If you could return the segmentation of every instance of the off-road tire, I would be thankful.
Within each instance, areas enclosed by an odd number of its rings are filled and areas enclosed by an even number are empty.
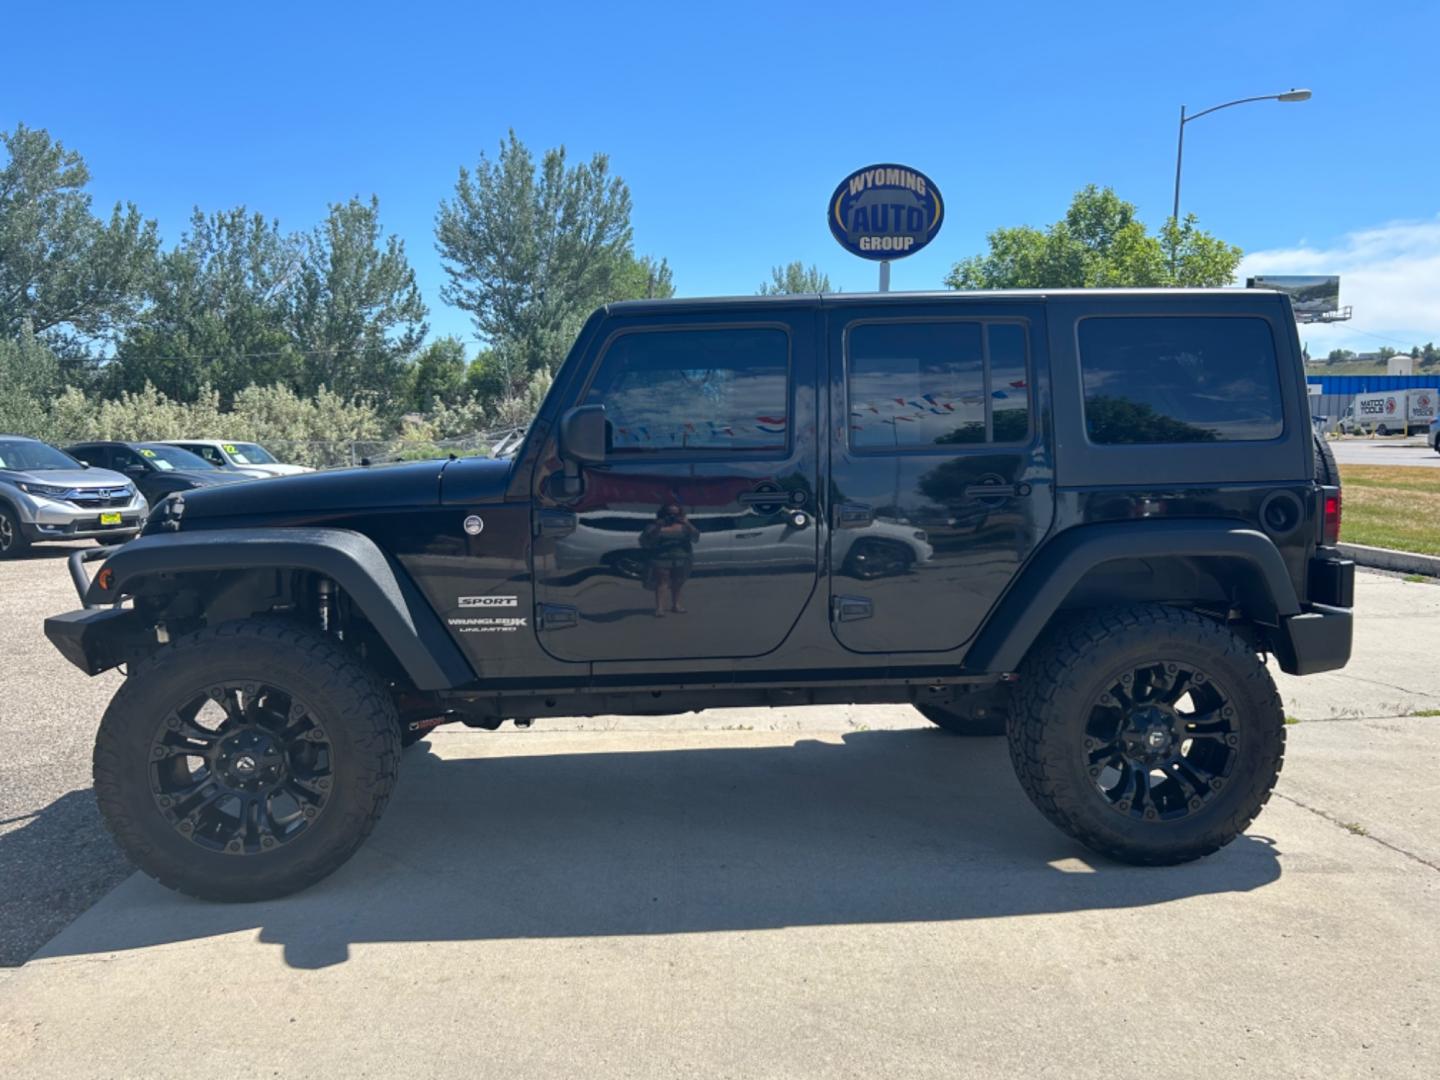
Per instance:
[[[1273,680],[1250,646],[1217,622],[1185,610],[1158,605],[1099,610],[1055,625],[1025,659],[1008,731],[1011,758],[1022,787],[1036,807],[1060,829],[1098,853],[1127,863],[1171,866],[1213,853],[1236,838],[1253,821],[1268,800],[1283,763],[1285,735],[1283,708]],[[1083,747],[1089,709],[1117,671],[1158,660],[1190,660],[1223,685],[1242,720],[1235,763],[1222,788],[1199,809],[1176,821],[1145,821],[1117,813],[1091,777]]]
[[[989,709],[986,715],[981,717],[931,704],[915,704],[917,711],[929,721],[948,733],[961,736],[974,737],[1002,736],[1006,734],[1007,726],[1006,710],[998,707]]]
[[[332,873],[354,853],[379,819],[397,779],[400,722],[389,694],[373,675],[339,644],[309,630],[279,620],[232,621],[182,637],[134,667],[102,718],[93,757],[95,792],[105,824],[132,862],[163,885],[199,898],[226,902],[271,899],[304,889]],[[324,809],[307,832],[271,850],[237,856],[205,849],[181,835],[158,807],[151,789],[149,756],[155,734],[169,712],[211,684],[247,679],[260,681],[300,697],[324,725],[330,739],[332,789]]]
[[[16,558],[24,554],[29,546],[29,542],[22,532],[17,515],[7,507],[0,505],[0,560]]]
[[[1323,486],[1341,486],[1340,475],[1333,451],[1329,444],[1329,440],[1317,432],[1314,437],[1315,448],[1314,461],[1314,481]]]

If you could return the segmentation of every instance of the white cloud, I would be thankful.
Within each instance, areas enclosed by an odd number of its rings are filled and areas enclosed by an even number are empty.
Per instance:
[[[1341,274],[1341,304],[1354,306],[1353,320],[1328,326],[1303,325],[1299,328],[1313,355],[1322,355],[1336,347],[1368,352],[1387,344],[1398,347],[1440,340],[1440,216],[1429,220],[1395,222],[1346,234],[1330,247],[1301,246],[1248,253],[1240,265],[1239,280],[1258,274]]]

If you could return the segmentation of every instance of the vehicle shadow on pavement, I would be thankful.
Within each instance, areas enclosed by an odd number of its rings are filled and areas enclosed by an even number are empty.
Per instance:
[[[0,968],[18,966],[52,936],[131,873],[131,867],[102,824],[91,789],[69,791],[37,813],[0,822]]]
[[[1174,868],[1134,868],[1097,858],[1053,828],[1031,807],[1014,779],[1003,739],[957,739],[931,729],[847,733],[842,744],[803,739],[791,745],[685,748],[626,752],[554,753],[555,742],[536,739],[534,754],[519,755],[514,744],[530,735],[507,735],[504,756],[443,759],[421,746],[406,754],[395,798],[371,839],[342,871],[302,894],[271,903],[224,905],[189,900],[137,876],[106,899],[105,919],[83,918],[41,952],[41,956],[109,952],[257,929],[259,942],[282,945],[287,964],[315,969],[346,961],[350,943],[667,934],[841,924],[977,919],[1153,905],[1198,895],[1255,890],[1282,873],[1273,841],[1246,835],[1212,858]]]

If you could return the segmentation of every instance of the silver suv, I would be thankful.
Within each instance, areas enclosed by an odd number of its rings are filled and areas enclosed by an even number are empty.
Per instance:
[[[92,538],[118,542],[135,537],[142,526],[149,506],[129,478],[107,470],[89,467],[38,439],[0,434],[0,559],[13,557],[35,542]]]

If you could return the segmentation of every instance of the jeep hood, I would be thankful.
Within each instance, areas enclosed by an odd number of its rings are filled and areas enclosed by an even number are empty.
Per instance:
[[[268,518],[327,517],[351,511],[434,507],[442,501],[442,484],[450,486],[451,469],[469,501],[485,501],[503,496],[511,462],[485,459],[445,459],[359,467],[253,480],[184,493],[184,522],[200,518]]]

